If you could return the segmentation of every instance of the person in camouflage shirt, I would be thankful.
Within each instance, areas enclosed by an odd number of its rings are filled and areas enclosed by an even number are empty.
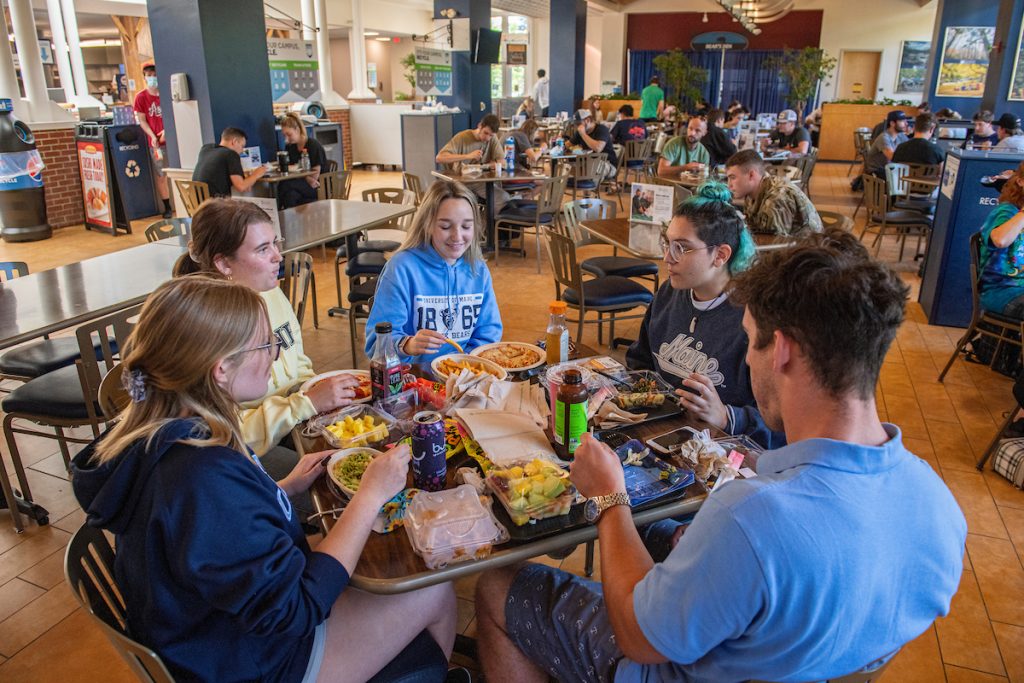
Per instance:
[[[744,211],[749,229],[757,233],[769,233],[784,236],[799,236],[814,232],[821,232],[823,228],[821,219],[807,195],[792,182],[766,173],[764,160],[753,150],[743,150],[730,157],[726,163],[728,186],[736,199],[745,199]]]

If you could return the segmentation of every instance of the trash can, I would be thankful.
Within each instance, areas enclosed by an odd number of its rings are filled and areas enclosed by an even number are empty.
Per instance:
[[[159,212],[153,188],[152,168],[144,132],[138,124],[116,125],[89,121],[78,124],[76,135],[76,144],[81,174],[86,228],[108,231],[115,235],[120,231],[131,233],[131,220],[155,215]]]
[[[48,225],[42,175],[43,162],[36,148],[34,136],[28,126],[14,117],[12,99],[0,99],[0,235],[7,242],[20,242],[46,239],[52,235],[52,228]]]

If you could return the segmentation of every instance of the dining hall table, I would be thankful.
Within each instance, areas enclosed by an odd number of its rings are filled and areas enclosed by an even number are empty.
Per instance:
[[[662,260],[664,256],[660,243],[662,227],[654,223],[631,221],[627,216],[603,219],[585,219],[580,221],[580,226],[594,237],[635,257],[653,260]],[[760,233],[752,233],[757,251],[763,251],[783,248],[795,242],[794,237]]]
[[[536,538],[515,538],[496,546],[488,557],[451,564],[437,569],[429,569],[413,549],[404,530],[400,528],[388,534],[371,533],[350,580],[353,586],[371,593],[394,594],[407,592],[472,575],[491,569],[521,562],[594,540],[597,536],[596,526],[582,522],[580,504],[575,504],[570,513],[580,519],[580,523]],[[695,514],[707,496],[708,490],[700,480],[696,480],[685,489],[682,496],[670,497],[663,503],[644,506],[633,512],[633,521],[639,527],[667,518],[686,517]],[[326,534],[334,526],[345,500],[324,474],[309,490],[322,531]],[[686,426],[710,430],[715,437],[726,436],[721,431],[692,419],[681,412],[658,420],[633,425],[619,429],[625,435],[642,441]],[[331,449],[322,437],[311,438],[302,435],[301,427],[291,432],[299,454]],[[454,456],[448,462],[448,485],[453,486],[453,473],[458,467],[476,463],[467,457],[463,463]],[[582,345],[576,350],[581,358],[599,354]]]

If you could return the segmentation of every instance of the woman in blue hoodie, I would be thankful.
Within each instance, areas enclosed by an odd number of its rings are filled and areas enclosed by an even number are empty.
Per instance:
[[[449,583],[397,596],[375,596],[347,587],[380,506],[405,486],[410,452],[403,446],[375,459],[367,469],[359,489],[332,530],[311,551],[287,496],[308,487],[324,470],[324,453],[307,454],[285,480],[274,482],[244,442],[238,416],[238,403],[263,396],[280,344],[269,325],[266,305],[255,291],[243,285],[198,275],[170,280],[150,295],[124,353],[124,380],[132,401],[115,427],[74,458],[73,488],[90,524],[113,532],[117,549],[114,576],[127,604],[128,629],[133,638],[155,649],[178,681],[367,681],[425,630],[438,658],[450,654],[455,630],[455,598]]]
[[[445,338],[458,342],[467,353],[478,346],[502,340],[502,325],[490,274],[481,253],[482,232],[477,224],[475,197],[462,183],[436,180],[425,194],[403,245],[389,260],[380,277],[366,328],[366,354],[371,357],[376,341],[375,324],[389,321],[398,340],[398,351],[403,361],[428,365],[436,356],[456,351]]]

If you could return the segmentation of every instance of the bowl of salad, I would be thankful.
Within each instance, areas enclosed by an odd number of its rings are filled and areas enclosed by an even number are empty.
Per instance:
[[[327,471],[330,478],[342,493],[351,498],[359,488],[362,476],[372,459],[383,453],[373,448],[360,447],[346,449],[338,451],[328,458]]]

